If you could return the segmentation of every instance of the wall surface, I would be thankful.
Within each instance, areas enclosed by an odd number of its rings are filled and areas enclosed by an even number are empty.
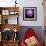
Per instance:
[[[19,5],[23,6],[19,9],[22,10],[20,12],[20,16],[19,20],[22,20],[19,22],[21,26],[43,26],[43,19],[44,15],[43,17],[43,11],[42,0],[32,0],[34,1],[29,0],[25,0],[19,3],[21,4]],[[23,7],[37,7],[37,21],[24,21],[22,15],[23,17]]]
[[[43,13],[43,5],[42,4],[43,0],[32,0],[34,1],[28,0],[23,0],[25,1],[21,0],[17,0],[17,4],[18,2],[17,6],[19,6],[19,16],[20,14],[19,18],[19,22],[20,26],[43,26],[44,22],[43,24],[43,16],[44,18]],[[23,7],[37,7],[37,20],[35,21],[24,21],[23,18]],[[8,7],[12,6],[10,7],[14,6],[15,6],[15,5],[14,1],[16,0],[8,0],[10,1],[6,0],[0,0],[0,7],[5,7],[3,6]]]

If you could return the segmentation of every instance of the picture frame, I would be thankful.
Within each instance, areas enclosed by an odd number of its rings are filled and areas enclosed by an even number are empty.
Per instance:
[[[26,21],[36,21],[37,19],[37,7],[23,7],[23,20]]]
[[[9,10],[2,10],[2,15],[9,15]]]
[[[16,15],[18,12],[15,10],[10,10],[9,13],[11,15]]]

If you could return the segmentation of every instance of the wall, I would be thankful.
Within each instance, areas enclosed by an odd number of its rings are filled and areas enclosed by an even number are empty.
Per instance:
[[[19,18],[19,22],[20,26],[43,26],[44,22],[43,24],[43,16],[44,18],[43,13],[43,8],[42,4],[43,0],[32,0],[34,1],[28,0],[23,0],[25,1],[21,0],[20,1],[18,0],[17,1],[19,8],[19,16],[20,14]],[[37,21],[24,21],[23,18],[23,7],[37,7]],[[8,0],[10,1],[6,0],[0,0],[0,6],[2,7],[6,6],[4,7],[15,6],[15,5],[14,1],[16,0]]]
[[[22,6],[24,6],[19,9],[21,9],[20,14],[21,17],[18,19],[21,20],[20,22],[22,26],[43,26],[43,11],[42,0],[36,0],[38,1],[32,0],[34,1],[29,0],[25,0],[20,3],[21,5]],[[23,13],[23,9],[22,11],[23,7],[37,7],[37,21],[23,21],[23,16],[22,18]],[[22,3],[23,4],[21,4],[21,3]]]

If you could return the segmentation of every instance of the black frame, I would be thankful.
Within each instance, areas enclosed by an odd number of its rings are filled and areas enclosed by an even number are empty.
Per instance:
[[[26,21],[36,21],[37,19],[37,7],[23,7],[23,20]],[[25,15],[25,10],[28,9],[33,9],[34,11],[34,18],[26,18]]]

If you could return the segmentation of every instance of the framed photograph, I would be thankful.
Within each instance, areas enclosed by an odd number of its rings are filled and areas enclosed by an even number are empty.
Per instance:
[[[11,15],[16,15],[18,12],[15,10],[10,10],[9,13]]]
[[[37,8],[35,7],[24,7],[23,10],[23,20],[28,21],[33,21],[37,20]]]
[[[9,10],[2,10],[2,15],[9,15]]]

